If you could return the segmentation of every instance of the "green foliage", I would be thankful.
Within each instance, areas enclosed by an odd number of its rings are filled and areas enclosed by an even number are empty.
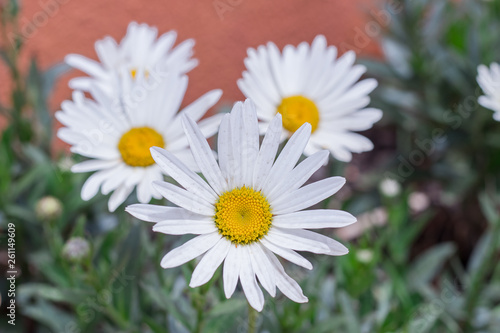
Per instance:
[[[475,78],[477,65],[497,60],[500,53],[500,4],[496,1],[446,1],[402,0],[402,12],[391,16],[391,22],[381,41],[386,58],[382,61],[365,61],[371,74],[381,81],[372,102],[385,111],[385,130],[394,129],[396,139],[393,154],[383,166],[396,179],[405,184],[405,190],[391,199],[374,190],[386,173],[377,168],[362,173],[343,202],[343,208],[358,215],[380,206],[386,214],[386,224],[364,230],[349,244],[350,254],[342,257],[306,256],[314,265],[312,272],[285,263],[289,275],[300,283],[309,299],[307,304],[295,304],[279,293],[276,298],[266,297],[266,306],[258,318],[259,331],[278,332],[346,333],[431,332],[497,332],[500,319],[500,266],[495,265],[500,245],[500,195],[498,191],[500,167],[500,125],[491,119],[491,112],[477,105],[478,89]],[[123,212],[108,214],[103,195],[84,203],[80,198],[80,188],[88,175],[72,174],[63,163],[65,157],[51,153],[53,118],[47,102],[55,82],[67,68],[61,64],[44,71],[34,58],[26,73],[17,66],[23,39],[17,39],[14,44],[6,43],[0,54],[10,70],[12,87],[9,105],[0,105],[1,114],[8,119],[8,125],[2,132],[0,140],[0,229],[4,230],[9,222],[16,225],[16,264],[19,269],[17,296],[18,314],[15,331],[46,332],[243,332],[247,329],[248,305],[240,289],[229,301],[224,297],[220,268],[209,283],[197,289],[187,287],[195,263],[164,271],[159,264],[163,254],[186,240],[152,234],[149,224],[135,220]],[[487,229],[465,263],[458,255],[461,243],[442,242],[414,252],[424,229],[436,221],[439,209],[465,210],[477,203],[479,221],[469,219],[468,223],[486,222]],[[431,183],[440,184],[439,203],[422,212],[413,212],[408,202],[412,191]],[[89,242],[89,253],[78,259],[69,259],[64,249],[71,237],[82,237]],[[2,12],[2,31],[13,31],[19,7],[17,1],[10,0]],[[63,207],[61,213],[45,215],[37,209],[41,199],[49,196],[58,199]],[[401,158],[408,160],[416,150],[424,153],[424,162],[411,164],[412,171],[401,175]],[[346,166],[332,163],[326,173],[343,174]],[[0,325],[1,332],[14,332],[3,320]],[[327,201],[322,206],[339,208],[340,203]],[[1,233],[2,246],[6,236]]]
[[[497,1],[400,1],[403,5],[399,13],[392,15],[387,31],[380,39],[385,58],[383,62],[366,60],[370,75],[378,77],[381,86],[374,93],[373,102],[384,110],[385,120],[396,128],[397,146],[390,173],[403,182],[438,182],[448,197],[453,198],[452,204],[467,205],[467,201],[476,200],[476,194],[491,178],[496,176],[500,167],[499,124],[493,120],[491,111],[481,108],[476,99],[483,94],[476,81],[478,65],[499,61],[500,43],[497,32],[500,28],[500,14]],[[388,7],[386,12],[393,12],[394,8]]]

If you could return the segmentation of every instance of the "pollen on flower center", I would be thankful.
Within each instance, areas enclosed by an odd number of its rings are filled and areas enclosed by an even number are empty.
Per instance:
[[[163,148],[165,144],[163,137],[158,132],[151,128],[147,127],[136,127],[123,134],[118,144],[118,148],[121,154],[123,161],[127,164],[134,167],[145,167],[155,163],[150,153],[150,148],[154,146]]]
[[[138,73],[138,69],[134,67],[130,71],[130,75],[131,73],[132,79],[134,79],[135,80]],[[144,72],[144,77],[147,79],[149,76],[149,72],[150,71],[146,70]]]
[[[259,192],[245,186],[231,190],[222,194],[215,205],[215,212],[214,220],[219,233],[236,245],[242,245],[249,244],[258,240],[267,234],[272,223],[272,215],[270,206],[266,198]]]
[[[306,122],[310,123],[312,127],[312,132],[316,131],[319,121],[319,111],[315,103],[306,97],[298,95],[287,97],[282,99],[281,103],[278,107],[276,111],[282,115],[283,127],[290,132],[294,132]]]

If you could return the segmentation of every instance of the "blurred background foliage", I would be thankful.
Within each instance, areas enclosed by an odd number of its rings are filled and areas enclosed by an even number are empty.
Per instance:
[[[333,161],[321,172],[347,176],[348,184],[337,197],[323,203],[324,207],[340,207],[359,217],[354,229],[331,235],[349,240],[350,254],[343,257],[307,256],[315,266],[311,272],[287,264],[290,275],[301,283],[310,303],[296,304],[279,295],[275,300],[267,296],[265,309],[258,317],[258,331],[269,332],[384,332],[497,332],[500,325],[500,268],[497,264],[500,241],[500,124],[492,120],[492,113],[476,104],[481,93],[476,82],[477,66],[500,60],[500,1],[407,0],[389,2],[383,10],[391,16],[378,38],[384,55],[384,60],[363,60],[369,75],[379,80],[379,87],[373,95],[372,104],[385,111],[384,121],[367,134],[375,143],[375,150],[358,157],[348,165]],[[84,203],[80,198],[80,190],[86,175],[70,173],[69,169],[78,157],[51,151],[53,116],[46,103],[56,79],[69,68],[63,64],[42,71],[34,58],[27,72],[19,67],[18,58],[24,42],[18,33],[18,2],[10,0],[2,6],[1,18],[3,45],[0,56],[11,71],[10,103],[0,106],[1,115],[9,121],[0,136],[0,215],[2,271],[7,271],[6,231],[8,222],[16,224],[17,308],[16,327],[7,325],[5,303],[2,307],[0,331],[9,332],[246,332],[248,311],[245,298],[240,294],[227,301],[224,297],[220,272],[206,285],[195,289],[186,287],[195,263],[164,271],[159,265],[162,254],[185,240],[153,234],[147,223],[137,221],[123,212],[108,214],[103,195]],[[0,285],[3,300],[7,299],[7,280],[2,278]],[[13,40],[10,33],[20,37]]]

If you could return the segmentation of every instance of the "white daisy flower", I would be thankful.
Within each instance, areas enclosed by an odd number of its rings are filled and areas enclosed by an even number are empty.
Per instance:
[[[194,39],[188,39],[173,48],[177,35],[175,31],[170,31],[157,38],[158,32],[157,28],[135,22],[131,22],[128,27],[126,35],[119,44],[112,38],[108,36],[96,42],[95,47],[99,62],[77,54],[66,55],[65,62],[71,66],[88,74],[91,77],[78,77],[69,81],[69,86],[73,89],[88,91],[92,85],[97,85],[102,90],[110,95],[116,92],[115,86],[120,77],[121,73],[126,72],[135,77],[139,75],[154,79],[160,73],[172,70],[182,75],[197,66],[198,61],[191,58],[193,54]]]
[[[227,298],[231,298],[239,280],[250,305],[258,311],[263,309],[264,297],[256,279],[273,298],[278,287],[290,300],[301,303],[307,301],[298,283],[288,276],[275,254],[307,269],[312,269],[312,263],[295,251],[306,251],[320,254],[341,255],[348,253],[348,249],[338,242],[320,234],[305,229],[341,227],[355,222],[355,218],[347,212],[335,210],[305,210],[337,192],[346,181],[341,177],[332,177],[308,185],[302,186],[328,159],[329,151],[319,151],[296,165],[310,136],[311,124],[304,124],[292,136],[275,161],[282,131],[281,114],[271,120],[266,134],[260,147],[258,124],[255,107],[249,99],[244,103],[235,103],[231,113],[224,116],[219,129],[218,146],[219,164],[215,159],[203,135],[192,119],[184,117],[183,126],[195,159],[207,181],[191,171],[169,151],[152,147],[152,156],[161,168],[178,182],[183,188],[164,182],[155,182],[154,186],[166,198],[180,207],[170,207],[138,204],[129,206],[125,209],[139,219],[155,223],[152,230],[172,235],[191,234],[199,235],[165,255],[160,263],[163,268],[177,267],[203,254],[191,277],[190,286],[197,287],[209,281],[218,267],[224,262],[223,272],[224,290]]]
[[[494,112],[493,118],[497,121],[500,121],[500,65],[496,63],[492,63],[489,68],[483,64],[478,67],[478,72],[477,81],[483,91],[484,91],[485,95],[479,97],[478,101],[480,105],[486,108],[493,110]]]
[[[82,92],[77,91],[73,92],[73,101],[63,101],[62,110],[56,113],[56,117],[65,127],[58,130],[58,137],[72,146],[70,151],[92,159],[75,165],[70,169],[74,172],[87,172],[96,171],[84,184],[81,192],[82,200],[88,200],[95,196],[99,190],[105,195],[113,192],[108,203],[109,210],[114,211],[137,186],[137,199],[144,204],[153,198],[161,198],[160,194],[151,186],[152,180],[163,180],[162,171],[154,162],[149,151],[150,146],[164,147],[191,168],[197,167],[190,151],[188,142],[181,125],[181,114],[187,114],[196,121],[200,120],[204,115],[219,99],[222,93],[219,89],[207,93],[178,113],[188,82],[188,77],[170,73],[157,85],[144,90],[144,79],[124,79],[124,85],[128,91],[118,101],[114,100],[97,87],[91,89],[93,100],[86,98]],[[201,121],[199,124],[205,137],[209,137],[216,133],[222,116],[217,115]]]
[[[366,69],[363,65],[354,65],[355,53],[351,50],[336,60],[337,50],[334,46],[327,46],[325,36],[319,35],[314,40],[311,46],[304,42],[297,47],[286,45],[282,54],[274,43],[259,46],[257,50],[250,48],[245,63],[247,71],[243,71],[243,78],[238,80],[238,86],[245,96],[253,100],[257,107],[258,118],[264,123],[262,129],[266,128],[277,113],[281,113],[283,120],[283,127],[287,130],[282,137],[283,141],[292,134],[306,122],[312,124],[312,136],[304,151],[305,155],[311,155],[322,149],[328,149],[336,159],[348,162],[352,157],[352,152],[358,153],[374,149],[372,142],[363,136],[352,132],[367,130],[382,117],[382,110],[367,107],[370,101],[368,94],[378,85],[376,79],[366,79],[356,83]]]

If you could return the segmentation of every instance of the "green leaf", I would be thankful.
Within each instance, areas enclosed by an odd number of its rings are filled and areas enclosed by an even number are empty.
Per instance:
[[[472,274],[479,268],[482,261],[484,257],[488,252],[491,245],[492,238],[490,233],[485,233],[480,239],[474,249],[469,260],[467,267],[467,271]]]
[[[72,68],[64,62],[60,63],[54,65],[42,73],[42,92],[44,99],[47,99],[50,95],[52,91],[57,80],[64,74],[68,72]]]
[[[49,303],[49,302],[42,300],[37,300],[34,304],[24,305],[21,309],[22,314],[35,320],[47,326],[52,332],[61,333],[71,332],[77,328],[77,322],[75,317]]]
[[[337,294],[339,295],[339,300],[340,304],[347,328],[347,332],[357,333],[361,332],[360,321],[356,314],[356,311],[353,302],[349,297],[347,293],[341,291]]]
[[[481,193],[479,196],[479,200],[481,207],[481,209],[484,215],[490,224],[493,225],[496,223],[500,223],[500,214],[498,213],[494,203],[492,199],[485,193]]]
[[[445,243],[436,246],[428,250],[419,256],[411,267],[407,275],[408,280],[411,286],[416,287],[427,284],[432,280],[443,266],[446,260],[450,258],[455,253],[456,249],[455,245],[451,243]]]
[[[233,298],[219,303],[213,307],[213,309],[209,312],[209,316],[213,317],[217,317],[226,315],[239,314],[243,312],[247,309],[248,305],[246,299],[240,298]]]
[[[165,331],[165,326],[161,324],[158,323],[158,320],[153,319],[146,316],[147,317],[143,317],[143,320],[146,325],[155,333],[164,333]]]
[[[21,302],[27,302],[31,298],[38,298],[53,302],[57,302],[73,304],[78,304],[80,300],[89,295],[89,293],[81,290],[77,290],[66,288],[61,288],[52,286],[47,284],[39,283],[26,283],[21,285],[18,290],[18,297]]]
[[[423,333],[430,332],[434,326],[435,322],[440,316],[443,311],[443,309],[439,307],[436,308],[435,303],[431,302],[420,304],[416,310],[412,312],[407,325],[408,329],[407,333]]]
[[[191,324],[178,310],[174,303],[173,305],[173,300],[166,295],[161,287],[157,286],[156,287],[145,283],[141,283],[141,287],[151,299],[155,305],[159,307],[163,310],[168,312],[187,328],[191,327]]]

